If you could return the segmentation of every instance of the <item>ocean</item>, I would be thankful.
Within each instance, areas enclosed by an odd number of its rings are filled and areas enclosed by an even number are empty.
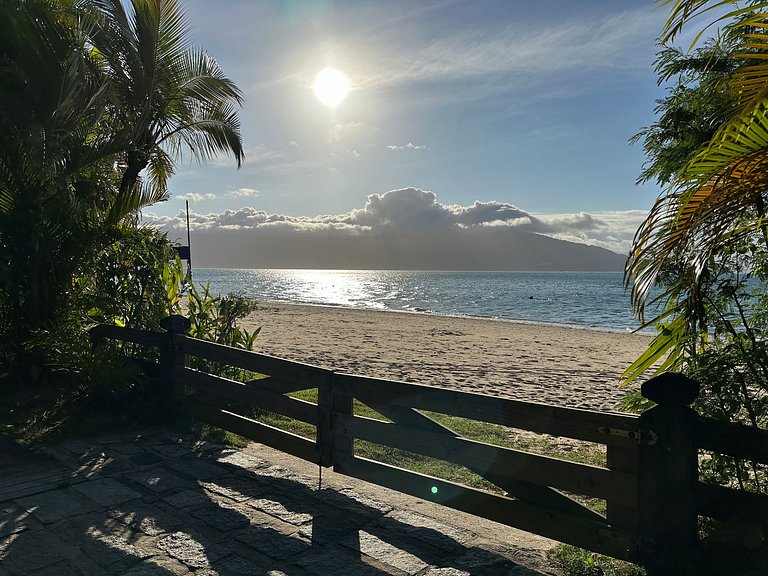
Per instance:
[[[234,292],[265,301],[464,316],[625,332],[637,329],[640,323],[632,316],[629,296],[624,290],[621,272],[474,272],[305,270],[209,269],[193,269],[195,284],[210,284],[212,291],[219,294]]]

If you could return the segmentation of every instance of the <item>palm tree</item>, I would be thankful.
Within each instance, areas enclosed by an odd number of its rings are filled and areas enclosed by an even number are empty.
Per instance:
[[[239,165],[244,157],[237,113],[242,94],[208,55],[190,46],[185,18],[175,0],[133,0],[128,13],[120,0],[0,0],[0,145],[0,365],[3,361],[3,348],[18,348],[32,331],[57,323],[79,265],[114,239],[115,226],[147,205],[165,198],[174,161],[185,149],[201,160],[222,151],[232,152]],[[147,183],[139,175],[147,168]]]
[[[232,152],[239,167],[244,157],[237,110],[242,101],[241,91],[225,76],[214,59],[189,44],[189,26],[177,0],[131,0],[128,13],[121,0],[91,0],[89,14],[94,27],[90,39],[114,90],[110,123],[120,149],[122,173],[117,200],[118,206],[152,203],[167,198],[166,180],[173,174],[173,162],[185,149],[200,161],[220,152]],[[141,182],[139,175],[147,168],[148,185]]]
[[[729,5],[735,6],[715,22],[725,22],[723,34],[739,41],[735,57],[741,62],[723,81],[722,90],[728,93],[729,106],[724,112],[725,120],[708,143],[695,152],[673,179],[669,187],[658,199],[635,235],[625,269],[625,281],[631,288],[632,303],[636,313],[642,320],[652,290],[660,273],[671,264],[679,271],[658,300],[666,303],[661,315],[650,322],[671,320],[642,359],[635,364],[630,376],[637,376],[643,369],[669,353],[664,369],[679,361],[684,346],[700,327],[693,311],[702,304],[697,300],[700,284],[708,275],[717,255],[759,239],[768,247],[768,221],[765,202],[768,189],[768,33],[768,2],[754,2],[744,8],[735,7],[736,0],[662,0],[661,4],[672,5],[661,42],[671,41],[690,20]]]

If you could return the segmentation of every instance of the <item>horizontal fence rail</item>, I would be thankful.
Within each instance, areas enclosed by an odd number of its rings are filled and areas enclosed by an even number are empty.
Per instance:
[[[635,533],[610,527],[604,520],[593,520],[547,508],[527,502],[477,490],[469,489],[465,486],[364,458],[339,455],[334,470],[338,472],[459,510],[544,536],[586,548],[599,550],[604,554],[627,559],[634,557],[629,552],[635,547]]]
[[[414,384],[343,374],[337,374],[333,389],[341,394],[351,395],[366,403],[390,404],[432,411],[454,416],[512,427],[543,434],[547,434],[603,444],[615,444],[619,445],[636,444],[639,433],[637,415],[616,414],[499,398],[491,396]]]
[[[95,344],[109,338],[160,349],[160,374],[174,383],[174,392],[194,415],[214,425],[336,471],[444,505],[611,556],[644,563],[651,574],[664,573],[663,559],[696,545],[696,517],[751,520],[768,518],[768,496],[703,483],[698,480],[699,449],[759,463],[768,464],[768,431],[699,416],[686,405],[692,401],[690,381],[681,375],[665,374],[643,384],[643,395],[659,404],[639,416],[577,409],[354,375],[336,373],[327,369],[192,338],[184,333],[186,318],[170,317],[165,334],[111,326],[96,326],[90,333]],[[606,445],[606,465],[592,466],[464,438],[426,412]],[[462,466],[496,486],[500,493],[473,488],[356,455],[358,442],[370,443]],[[190,368],[190,359],[197,358],[255,373],[252,379],[244,383]],[[259,421],[253,410],[261,410],[297,421],[312,430],[313,440]],[[606,515],[600,515],[573,498],[572,494],[606,501]],[[366,405],[388,421],[355,415],[356,402]],[[301,390],[316,390],[317,404],[286,395]]]
[[[460,437],[453,437],[394,424],[386,423],[361,417],[335,414],[337,434],[344,437],[369,441],[468,467],[474,470],[483,470],[505,477],[533,482],[579,494],[631,504],[637,500],[637,480],[633,475],[590,465],[576,463],[479,442]]]
[[[183,334],[173,334],[173,343],[181,353],[206,359],[279,378],[288,381],[300,382],[304,381],[310,383],[306,388],[316,387],[319,382],[328,381],[332,371],[315,366],[257,353],[197,339]]]
[[[194,388],[196,397],[221,398],[250,406],[267,410],[316,426],[320,417],[318,405],[275,392],[270,389],[260,388],[259,381],[244,383],[185,368],[173,371],[175,377]]]
[[[740,424],[716,420],[711,418],[699,417],[697,424],[697,435],[699,448],[716,453],[728,455],[758,463],[768,464],[768,431]]]
[[[168,346],[168,335],[166,334],[130,328],[111,325],[98,325],[90,329],[89,334],[92,342],[96,344],[106,339],[113,339],[153,347],[164,347]]]

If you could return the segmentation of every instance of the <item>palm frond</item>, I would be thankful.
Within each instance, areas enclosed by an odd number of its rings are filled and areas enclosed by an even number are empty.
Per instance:
[[[187,110],[185,116],[172,119],[160,143],[170,141],[172,149],[179,150],[182,142],[198,161],[203,161],[222,153],[232,152],[236,159],[238,168],[244,158],[239,118],[235,107],[229,104],[220,104],[216,106],[201,106]]]
[[[143,208],[161,201],[167,200],[167,191],[165,187],[157,187],[142,182],[138,182],[125,192],[120,193],[115,199],[106,211],[103,224],[107,226],[114,226],[128,217],[137,213]]]
[[[664,26],[660,40],[662,44],[666,44],[674,39],[689,22],[705,15],[712,11],[726,10],[727,12],[719,15],[716,19],[700,30],[691,43],[691,48],[695,45],[707,30],[720,22],[736,19],[748,14],[768,8],[768,2],[755,2],[746,7],[738,8],[738,0],[656,0],[660,6],[670,6],[668,18]],[[750,19],[740,20],[740,24],[749,24]],[[730,6],[734,6],[732,10],[726,9]]]
[[[152,203],[168,200],[167,182],[175,172],[175,168],[174,159],[159,146],[153,150],[147,169],[148,175],[148,185],[151,189],[151,194],[147,197],[154,200]],[[137,209],[144,208],[150,204],[144,204]]]
[[[737,117],[725,125],[682,171],[672,189],[657,200],[647,217],[636,233],[627,263],[625,281],[632,286],[631,295],[635,312],[641,315],[657,275],[671,254],[687,250],[692,256],[696,270],[700,270],[716,246],[725,241],[734,242],[740,235],[734,231],[748,232],[750,226],[743,227],[743,214],[754,205],[756,197],[768,188],[768,101],[763,101],[746,117]]]

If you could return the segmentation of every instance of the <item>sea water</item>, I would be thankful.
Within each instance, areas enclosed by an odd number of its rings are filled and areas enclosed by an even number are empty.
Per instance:
[[[639,324],[632,314],[628,293],[624,289],[622,272],[455,272],[407,271],[266,270],[249,269],[193,269],[195,284],[210,284],[212,291],[219,294],[234,292],[263,301],[428,313],[572,326],[615,331],[630,331],[638,328]]]

